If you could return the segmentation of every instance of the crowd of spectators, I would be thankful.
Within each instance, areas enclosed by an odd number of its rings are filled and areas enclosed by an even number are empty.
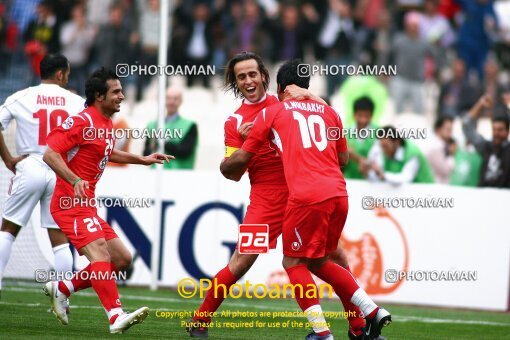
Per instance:
[[[394,104],[396,114],[410,112],[422,114],[432,111],[435,123],[431,150],[424,152],[437,182],[464,184],[458,169],[461,160],[472,159],[471,164],[485,180],[476,181],[480,186],[510,186],[510,157],[505,154],[508,143],[481,140],[474,125],[479,117],[491,119],[494,126],[508,129],[510,98],[509,76],[510,66],[510,1],[506,0],[271,0],[175,0],[172,8],[168,62],[174,65],[215,65],[221,71],[228,59],[236,53],[247,50],[259,53],[271,68],[286,59],[299,58],[309,62],[331,65],[396,65],[397,76],[380,76],[350,77],[342,75],[324,77],[326,98],[330,98],[341,91],[344,97],[347,111],[351,113],[345,120],[353,126],[370,110],[370,120],[364,124],[378,125],[388,97]],[[61,52],[69,58],[73,70],[69,86],[79,94],[83,92],[83,80],[89,71],[99,66],[114,68],[118,64],[157,64],[159,38],[160,0],[0,0],[0,78],[11,64],[23,62],[33,70],[32,83],[37,79],[39,61],[47,52]],[[402,154],[406,141],[369,141],[383,146],[372,163],[365,142],[363,154],[353,155],[363,169],[351,169],[356,177],[383,178],[383,158]],[[451,135],[451,125],[455,118],[461,119],[468,144],[478,152],[472,153],[463,145],[458,145]],[[151,76],[128,77],[127,82],[136,86],[136,100],[142,100]],[[188,76],[187,85],[211,87],[211,76]],[[437,88],[438,95],[425,91],[425,84],[431,84]],[[509,178],[493,180],[495,172]],[[437,97],[431,109],[426,101]]]

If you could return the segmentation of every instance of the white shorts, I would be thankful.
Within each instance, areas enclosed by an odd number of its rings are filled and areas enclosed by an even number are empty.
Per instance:
[[[12,177],[6,199],[4,202],[4,209],[2,217],[11,222],[22,227],[26,226],[37,203],[40,202],[41,212],[41,224],[42,228],[58,229],[57,225],[53,219],[50,212],[50,204],[56,182],[56,178],[55,174],[47,164],[43,162],[42,155],[31,155],[16,164],[16,174]]]

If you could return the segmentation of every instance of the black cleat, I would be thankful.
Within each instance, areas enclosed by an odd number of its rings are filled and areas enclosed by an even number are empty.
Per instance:
[[[306,336],[305,339],[306,340],[334,340],[334,338],[332,334],[330,333],[326,335],[322,336],[319,335],[314,332],[312,332]]]
[[[382,328],[388,325],[392,322],[390,313],[383,308],[379,308],[375,316],[371,319],[367,318],[366,321],[366,325],[364,328],[364,340],[374,340],[379,339],[381,332]]]
[[[349,329],[348,332],[348,338],[351,340],[363,340],[364,338],[364,333],[361,333],[361,334],[357,336]]]
[[[205,322],[198,320],[190,320],[189,324],[186,328],[186,330],[190,335],[190,337],[201,338],[208,338],[208,324]]]

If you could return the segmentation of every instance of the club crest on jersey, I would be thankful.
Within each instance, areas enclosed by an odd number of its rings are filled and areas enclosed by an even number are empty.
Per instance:
[[[300,246],[299,242],[293,242],[291,246],[293,251],[295,251],[299,250],[301,246]]]
[[[74,125],[74,121],[72,117],[68,117],[61,125],[65,130],[69,129]]]

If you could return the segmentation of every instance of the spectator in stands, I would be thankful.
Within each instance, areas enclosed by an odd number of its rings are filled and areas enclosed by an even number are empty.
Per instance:
[[[424,112],[423,93],[423,85],[425,78],[424,70],[426,56],[432,53],[428,44],[420,37],[419,32],[420,14],[416,12],[408,12],[405,17],[405,33],[397,35],[393,42],[392,49],[392,53],[397,69],[397,76],[395,76],[390,85],[397,113],[403,113],[406,102],[410,99],[412,106],[412,112],[420,114]]]
[[[484,76],[483,86],[482,90],[484,94],[491,96],[492,102],[494,105],[493,111],[495,115],[500,115],[505,114],[506,108],[503,97],[504,94],[510,90],[507,87],[502,85],[499,80],[499,75],[500,73],[499,66],[494,59],[489,58],[484,66]],[[482,114],[487,115],[487,112],[482,112]]]
[[[455,142],[452,137],[453,119],[452,117],[444,116],[440,116],[436,121],[434,125],[434,134],[428,139],[428,151],[425,153],[430,164],[434,174],[435,182],[444,184],[448,184],[450,181],[450,177],[455,167],[455,154],[457,147]]]
[[[90,50],[92,46],[96,31],[93,26],[87,23],[85,12],[85,7],[81,4],[74,6],[71,12],[71,21],[63,25],[60,35],[60,40],[62,47],[62,52],[68,59],[71,65],[73,71],[70,77],[68,87],[75,89],[79,95],[84,96],[84,86],[87,75],[87,67],[90,54]]]
[[[97,58],[96,62],[100,65],[108,68],[115,69],[117,64],[124,64],[130,61],[130,56],[133,47],[132,42],[132,31],[129,26],[123,25],[123,10],[121,6],[115,4],[110,8],[109,15],[109,22],[105,25],[100,27],[99,31],[95,40],[96,58]]]
[[[490,35],[494,35],[497,28],[497,18],[493,6],[493,0],[456,0],[457,3],[461,5],[464,20],[458,31],[458,42],[457,44],[459,56],[464,60],[467,70],[469,76],[473,70],[477,73],[479,82],[483,80],[483,68],[490,48],[492,44]]]
[[[65,22],[71,20],[71,13],[73,8],[78,4],[84,1],[70,0],[51,0],[54,11],[60,26]]]
[[[489,95],[483,95],[463,119],[463,130],[468,142],[472,143],[478,152],[482,157],[482,166],[479,186],[484,187],[510,187],[510,142],[508,141],[510,124],[508,115],[497,116],[493,116],[492,121],[492,141],[487,140],[476,131],[476,122],[484,110],[488,110],[493,108],[493,98]]]
[[[393,16],[395,28],[399,31],[403,30],[406,24],[405,23],[407,14],[411,12],[415,12],[420,10],[423,8],[424,0],[396,0],[392,7],[393,7],[392,18]]]
[[[386,17],[388,14],[384,7],[386,0],[362,0],[354,2],[355,8],[354,12],[357,19],[361,21],[364,27],[370,29],[375,29],[379,25],[380,17],[381,13],[385,12]]]
[[[498,57],[498,60],[503,69],[510,70],[510,6],[510,1],[499,1],[494,4],[496,13],[497,13],[499,29],[498,40],[495,47],[495,51]]]
[[[438,10],[439,0],[425,0],[424,7],[424,12],[420,20],[420,34],[422,39],[432,44],[436,44],[442,48],[449,48],[453,43],[455,38],[454,33],[448,21]]]
[[[165,130],[170,130],[174,137],[165,141],[164,146],[165,153],[170,153],[175,156],[175,164],[171,165],[165,162],[164,169],[193,169],[195,164],[196,153],[198,142],[198,131],[196,123],[190,120],[184,118],[177,112],[182,103],[182,92],[178,89],[171,87],[167,89],[166,98],[166,105],[167,115],[165,119]],[[156,151],[158,147],[158,140],[148,138],[145,143],[144,155],[148,155]],[[155,130],[158,123],[154,121],[149,124],[147,130]],[[178,137],[175,131],[182,131],[182,138]]]
[[[329,2],[329,7],[326,12],[320,13],[319,19],[314,23],[317,34],[315,52],[318,59],[324,60],[327,65],[348,65],[352,63],[353,59],[353,52],[356,41],[356,29],[352,14],[352,6],[350,0],[333,0]],[[332,96],[345,79],[347,75],[326,75],[327,87],[327,92],[328,98]]]
[[[391,45],[392,34],[391,29],[391,18],[388,11],[382,8],[378,16],[376,27],[368,33],[367,40],[364,49],[369,55],[370,63],[373,65],[390,65]]]
[[[281,5],[280,14],[275,20],[271,21],[270,33],[273,41],[273,49],[272,58],[273,62],[279,62],[284,60],[297,59],[303,60],[304,54],[304,45],[308,38],[308,34],[309,28],[304,20],[304,18],[300,17],[300,10],[298,6],[291,3],[292,4]]]
[[[482,94],[479,86],[474,85],[467,79],[465,65],[462,59],[455,59],[452,63],[451,69],[452,71],[452,79],[444,83],[441,87],[438,105],[438,112],[444,115],[455,116],[461,115],[467,111],[476,103],[476,99]]]
[[[139,3],[140,14],[139,21],[139,33],[141,51],[140,58],[140,64],[146,66],[157,65],[158,59],[159,36],[160,24],[160,0],[140,0]],[[143,92],[149,83],[152,77],[147,74],[140,74],[137,79],[137,85],[136,100],[139,101],[142,99]]]
[[[87,9],[86,14],[87,12],[87,21],[91,24],[97,27],[101,27],[107,25],[111,19],[111,14],[109,15],[109,10],[114,6],[119,6],[114,3],[119,1],[109,0],[88,0],[84,3],[86,3]]]
[[[369,152],[368,159],[369,164],[368,169],[368,179],[372,181],[381,181],[393,184],[416,183],[434,183],[434,175],[430,166],[426,158],[416,145],[400,137],[395,127],[391,126],[387,126],[382,128],[384,132],[384,138],[380,138],[373,146]]]
[[[482,164],[482,159],[480,155],[469,142],[465,149],[456,148],[455,157],[455,166],[450,178],[450,184],[453,185],[460,186],[477,187],[480,180],[480,172]]]
[[[433,65],[430,66],[434,72],[436,77],[445,64],[447,56],[447,49],[454,44],[455,35],[447,19],[439,13],[438,8],[439,0],[425,0],[424,5],[424,12],[420,20],[420,37],[434,48],[434,58],[429,57]]]
[[[29,58],[33,70],[35,75],[34,80],[38,78],[40,73],[39,69],[39,65],[41,61],[47,53],[57,53],[60,51],[59,36],[59,25],[51,3],[49,0],[42,0],[37,6],[37,17],[29,23],[25,32],[24,31],[25,52]]]
[[[389,95],[386,86],[375,76],[370,76],[351,76],[344,82],[340,90],[343,98],[344,106],[341,111],[345,114],[343,122],[344,126],[350,127],[355,124],[353,110],[355,101],[362,97],[369,97],[374,104],[375,108],[371,121],[374,125],[379,125],[383,115],[386,111],[386,107]]]
[[[256,1],[252,0],[248,0],[243,3],[241,11],[242,14],[238,17],[235,23],[229,39],[231,48],[230,55],[234,55],[243,51],[251,51],[261,55],[265,59],[271,57],[270,48],[268,44],[270,37],[267,36],[266,27],[267,27],[265,14],[260,8]],[[280,48],[280,45],[274,48]]]
[[[456,2],[456,0],[441,0],[438,5],[438,9],[439,13],[449,20],[450,23],[453,23],[455,18],[460,10],[460,6]]]
[[[206,2],[200,1],[193,5],[191,17],[183,8],[179,7],[175,14],[181,24],[181,37],[182,43],[184,49],[183,53],[185,57],[183,61],[186,64],[197,67],[210,65],[212,62],[212,58],[214,50],[213,42],[214,42],[213,32],[220,13],[212,12]],[[210,88],[210,77],[205,74],[188,74],[187,81],[187,86],[193,86],[196,80],[200,80],[205,88]]]
[[[346,178],[360,179],[365,178],[368,168],[368,164],[367,160],[368,154],[374,143],[375,140],[369,133],[367,138],[348,138],[347,140],[349,151],[349,161],[343,170],[343,173]],[[354,102],[354,117],[356,124],[355,128],[358,137],[362,133],[359,131],[369,128],[374,128],[371,122],[374,111],[374,102],[368,97],[361,97]]]

